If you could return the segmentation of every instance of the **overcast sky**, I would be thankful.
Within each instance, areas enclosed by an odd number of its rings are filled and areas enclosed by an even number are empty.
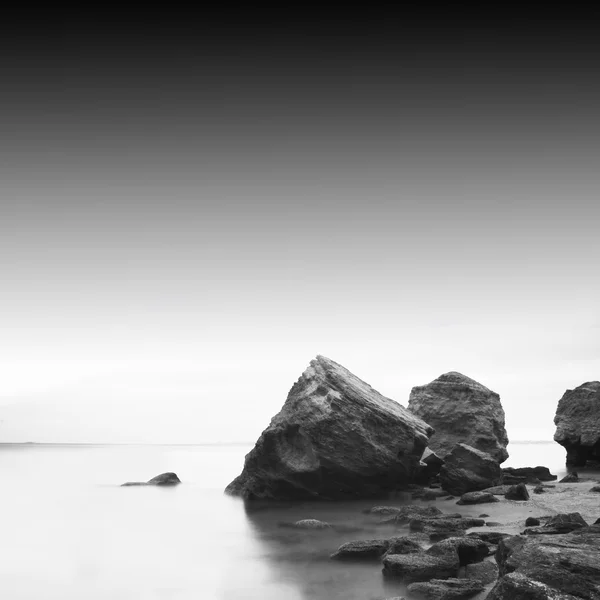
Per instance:
[[[451,370],[460,371],[501,394],[510,438],[552,438],[555,406],[566,389],[600,378],[600,186],[599,55],[595,37],[581,28],[560,30],[515,22],[494,24],[383,23],[352,20],[270,25],[221,22],[202,32],[178,24],[162,27],[80,27],[43,35],[18,31],[4,43],[0,73],[0,441],[193,443],[254,440],[281,406],[291,386],[317,353],[333,358],[386,395],[406,405],[410,389]]]

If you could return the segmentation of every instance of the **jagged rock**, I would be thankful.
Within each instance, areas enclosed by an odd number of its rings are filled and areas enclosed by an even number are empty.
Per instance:
[[[409,554],[420,553],[424,551],[422,547],[418,543],[412,539],[408,537],[404,536],[391,540],[389,547],[387,551],[387,555],[394,554]]]
[[[362,560],[379,559],[387,552],[391,542],[387,539],[372,539],[370,540],[359,540],[346,543],[340,546],[336,552],[332,554],[330,558],[340,560]]]
[[[579,482],[579,477],[577,472],[573,471],[561,479],[558,483],[575,483]]]
[[[510,589],[506,588],[503,595],[496,589],[501,583],[501,579],[488,598],[499,598],[562,598],[552,594],[569,594],[577,598],[596,600],[600,597],[600,526],[591,526],[582,528],[567,534],[548,536],[516,536],[500,541],[496,556],[501,576],[519,574],[550,588],[544,592],[549,595],[511,595]]]
[[[167,472],[156,476],[146,482],[127,482],[121,485],[122,487],[129,486],[144,486],[148,485],[161,486],[172,486],[181,483],[180,479],[178,477],[175,473],[171,472]]]
[[[410,395],[408,409],[416,415],[434,427],[435,431],[429,442],[429,446],[436,454],[444,459],[457,443],[464,443],[490,455],[498,463],[503,463],[508,457],[507,447],[508,439],[505,427],[505,415],[498,395],[476,381],[456,372],[449,372],[426,385],[414,387]]]
[[[463,443],[458,443],[445,458],[445,462],[440,472],[440,480],[443,488],[453,495],[460,495],[472,491],[480,491],[490,487],[498,485],[501,478],[501,469],[497,462],[489,455]]]
[[[538,466],[534,467],[523,467],[517,468],[507,467],[502,469],[503,477],[503,482],[508,483],[510,482],[504,480],[508,477],[517,478],[525,483],[536,484],[543,481],[553,481],[557,479],[556,475],[551,474],[548,468],[543,466]],[[515,483],[519,483],[521,481],[515,481]]]
[[[496,581],[497,580],[499,571],[496,563],[489,560],[483,560],[485,561],[470,564],[460,568],[459,573],[459,578],[465,578],[479,581],[482,585],[487,585]]]
[[[339,499],[382,495],[412,481],[419,469],[419,460],[433,431],[432,427],[394,401],[383,396],[342,366],[327,358],[318,355],[311,363],[292,388],[282,409],[271,421],[247,456],[243,471],[225,490],[229,493],[251,499],[304,499],[308,498]]]
[[[505,498],[509,500],[520,501],[526,501],[530,499],[530,497],[527,488],[523,482],[518,484],[510,487],[506,493]]]
[[[525,526],[528,527],[538,526],[540,525],[540,521],[538,518],[532,517],[528,517],[525,522]]]
[[[493,494],[484,492],[477,492],[468,492],[462,495],[456,504],[460,505],[471,504],[491,503],[500,502]]]
[[[428,483],[439,474],[439,472],[444,461],[434,452],[428,446],[424,451],[424,452],[421,458],[421,462],[418,480],[424,483]]]
[[[419,582],[413,583],[408,586],[408,591],[414,596],[428,600],[456,600],[470,597],[482,591],[485,587],[477,580],[450,578],[448,579],[433,579],[428,582]]]
[[[499,579],[486,598],[486,600],[581,600],[569,594],[564,594],[538,581],[536,581],[520,573],[511,573]]]
[[[586,382],[573,390],[567,390],[558,404],[554,422],[557,428],[553,439],[567,450],[567,464],[578,466],[584,466],[588,460],[600,461],[600,381]]]

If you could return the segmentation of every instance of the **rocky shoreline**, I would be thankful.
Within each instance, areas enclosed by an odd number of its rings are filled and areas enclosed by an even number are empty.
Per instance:
[[[574,471],[560,481],[543,466],[501,469],[508,455],[508,439],[500,396],[481,384],[457,372],[446,373],[429,384],[413,388],[407,408],[385,397],[333,360],[318,355],[293,386],[283,406],[246,457],[243,471],[225,490],[251,504],[259,501],[340,500],[389,497],[399,492],[412,498],[412,503],[373,505],[362,519],[357,519],[357,538],[331,550],[331,560],[350,562],[379,562],[384,578],[403,581],[410,599],[447,600],[459,598],[533,600],[600,600],[600,487],[596,481],[578,477]],[[567,464],[582,466],[600,456],[600,382],[590,382],[566,393],[557,406],[555,440],[567,449]],[[299,521],[280,524],[314,536],[341,529],[339,524],[322,522],[308,515]],[[382,537],[361,538],[376,525]]]

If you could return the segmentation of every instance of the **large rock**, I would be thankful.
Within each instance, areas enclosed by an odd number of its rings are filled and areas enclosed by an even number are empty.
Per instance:
[[[518,575],[517,580],[523,584],[523,589],[533,590],[531,595],[517,594],[518,585],[513,581],[510,585],[501,579],[497,585],[498,589],[487,598],[562,598],[561,593],[589,600],[598,600],[600,596],[600,526],[583,527],[568,534],[544,536],[517,536],[500,541],[496,555],[501,576],[509,574]],[[532,593],[535,589],[541,590],[539,596]]]
[[[271,421],[247,456],[242,473],[227,487],[226,492],[249,499],[296,499],[311,498],[338,499],[381,495],[411,482],[419,470],[419,460],[433,431],[432,427],[394,401],[383,396],[339,364],[321,355],[312,362],[291,389],[281,410]]]
[[[583,384],[573,390],[567,390],[559,402],[554,420],[557,429],[554,435],[554,440],[566,448],[567,454],[567,464],[578,466],[584,466],[588,460],[600,461],[600,381],[596,381]]]
[[[417,598],[422,598],[425,600],[458,600],[464,598],[468,598],[477,594],[484,589],[484,585],[478,580],[450,578],[448,579],[433,579],[428,582],[419,582],[413,583],[408,586],[408,591]]]
[[[545,481],[553,481],[557,479],[556,475],[551,474],[548,468],[543,466],[538,466],[534,467],[518,467],[520,468],[507,467],[502,469],[503,477],[502,476],[503,483],[511,483],[517,484],[522,482],[525,483],[537,483]]]
[[[496,460],[489,455],[463,443],[458,443],[445,458],[445,462],[440,472],[440,481],[443,488],[453,495],[461,495],[471,491],[480,491],[499,484],[502,474],[501,468]]]
[[[505,427],[505,415],[501,404],[499,395],[476,381],[455,371],[442,375],[427,385],[414,387],[410,395],[408,409],[434,427],[435,431],[429,442],[429,447],[439,456],[443,458],[450,452],[457,443],[464,443],[490,455],[498,463],[504,462],[508,457],[507,447],[508,439]]]

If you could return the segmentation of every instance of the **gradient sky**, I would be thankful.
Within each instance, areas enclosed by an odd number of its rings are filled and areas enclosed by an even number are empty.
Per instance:
[[[453,369],[474,378],[502,395],[510,438],[552,438],[555,406],[566,389],[600,378],[600,118],[599,41],[580,24],[504,20],[471,22],[349,19],[250,21],[213,20],[198,28],[178,22],[112,25],[82,23],[56,30],[16,30],[2,41],[0,70],[0,441],[196,443],[255,439],[284,401],[290,387],[316,354],[329,355],[386,395],[406,405],[410,389]]]

